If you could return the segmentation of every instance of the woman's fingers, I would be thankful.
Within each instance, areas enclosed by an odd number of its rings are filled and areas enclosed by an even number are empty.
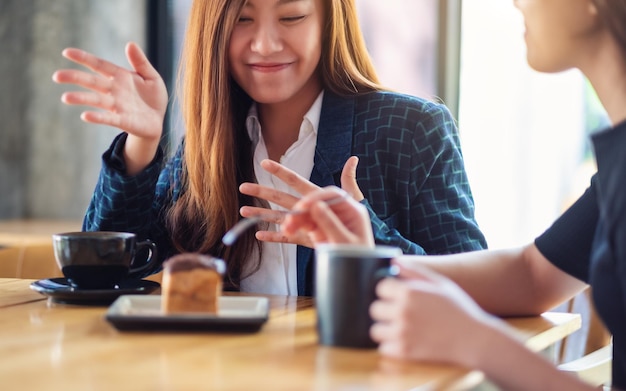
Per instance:
[[[86,111],[82,113],[80,118],[85,122],[90,123],[110,126],[114,127],[121,128],[121,116],[117,114],[109,112],[90,111]]]
[[[80,49],[68,48],[63,51],[63,56],[76,63],[84,66],[97,73],[94,74],[82,71],[66,69],[55,72],[53,76],[53,80],[58,83],[64,83],[75,84],[85,88],[104,93],[109,92],[112,88],[113,83],[112,79],[122,72],[128,72],[127,70],[112,63]],[[160,80],[159,74],[149,61],[145,54],[137,44],[131,42],[126,45],[126,57],[136,74],[146,81]]]
[[[392,339],[396,333],[395,332],[392,324],[385,322],[375,322],[370,328],[370,337],[375,341],[379,343],[384,340]]]
[[[250,218],[260,216],[262,220],[270,223],[280,224],[284,219],[286,214],[284,211],[268,209],[259,207],[244,206],[240,208],[240,212],[241,216]]]
[[[414,279],[434,282],[435,283],[442,283],[447,281],[444,277],[419,262],[417,255],[415,259],[411,259],[410,257],[403,257],[394,259],[392,262],[399,267],[400,272],[398,277],[409,279]]]
[[[337,204],[333,202],[333,206],[339,205],[343,202],[347,202],[350,196],[343,190],[335,186],[329,186],[322,188],[317,188],[303,196],[294,206],[294,209],[299,209],[308,210],[314,203],[321,202],[327,202],[333,200],[338,200]]]
[[[309,193],[293,206],[292,210],[304,210],[308,213],[287,216],[282,225],[283,231],[291,235],[299,230],[306,230],[315,243],[325,242],[363,244],[369,246],[374,245],[368,213],[364,206],[348,196],[344,190],[332,186]]]
[[[74,84],[97,92],[104,93],[110,92],[112,85],[112,79],[105,77],[99,75],[78,70],[63,69],[55,72],[53,75],[53,81],[60,84]]]
[[[355,235],[347,229],[343,223],[325,202],[321,201],[318,201],[311,205],[310,212],[312,218],[315,222],[319,231],[323,232],[325,237],[332,243],[349,243],[354,242]]]
[[[317,203],[324,203],[328,200],[342,198],[346,195],[344,191],[336,187],[332,186],[327,188],[317,189],[307,194],[292,206],[292,210],[300,210],[307,211],[311,210],[312,206]],[[299,229],[312,229],[317,225],[312,219],[310,214],[304,213],[287,216],[282,227],[287,233],[293,233]],[[325,209],[318,211],[322,214],[327,213]]]
[[[285,208],[290,209],[299,199],[296,197],[287,193],[264,186],[253,183],[248,183],[248,182],[240,185],[239,189],[241,193],[254,197],[266,200],[270,202]]]
[[[295,172],[274,161],[266,159],[261,161],[261,165],[264,170],[276,177],[300,194],[305,195],[312,191],[319,189],[319,187]]]
[[[351,156],[346,162],[342,171],[341,178],[341,185],[342,189],[352,196],[356,201],[360,201],[364,199],[364,196],[360,189],[356,180],[356,172],[359,160],[357,156]]]
[[[85,105],[106,110],[112,110],[115,105],[115,98],[109,95],[97,93],[87,92],[68,92],[63,94],[61,98],[63,103],[71,105]]]
[[[145,54],[137,44],[133,42],[131,42],[126,45],[126,56],[130,64],[135,71],[139,75],[144,79],[149,80],[159,79],[160,75],[152,65]]]
[[[295,244],[303,246],[312,248],[313,244],[306,234],[299,233],[292,235],[286,235],[281,232],[267,231],[256,231],[255,237],[259,240],[266,242],[284,243]]]
[[[266,159],[261,162],[262,168],[275,177],[279,179],[292,189],[306,198],[312,194],[317,194],[318,199],[328,199],[337,196],[344,196],[346,192],[359,201],[363,199],[363,195],[356,182],[356,168],[358,164],[358,157],[351,157],[346,163],[342,172],[342,183],[344,191],[335,187],[334,193],[321,191],[320,187],[293,171],[274,161]],[[257,184],[251,183],[243,183],[239,189],[241,193],[254,197],[260,198],[281,206],[290,209],[301,199],[288,193]],[[313,202],[316,198],[309,198],[309,202]]]
[[[101,58],[80,49],[72,48],[63,49],[62,55],[69,60],[86,67],[99,74],[109,77],[114,76],[121,68],[114,64]]]
[[[63,94],[61,99],[65,104],[72,105],[83,105],[106,110],[104,111],[84,111],[81,115],[81,119],[86,122],[90,123],[106,125],[116,127],[120,127],[121,119],[120,115],[114,112],[115,98],[109,95],[89,92],[69,92]]]
[[[407,293],[403,292],[406,288],[405,281],[394,278],[385,278],[380,281],[376,286],[376,294],[378,298],[384,301],[389,300],[397,300],[403,295]],[[378,316],[385,314],[381,312],[377,312],[372,314]]]

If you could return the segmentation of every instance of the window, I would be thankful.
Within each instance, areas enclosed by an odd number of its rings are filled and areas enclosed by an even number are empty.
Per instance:
[[[432,99],[438,96],[438,63],[438,56],[439,0],[359,0],[357,3],[360,22],[367,47],[383,84],[397,91]]]
[[[477,210],[477,219],[492,248],[508,247],[528,243],[547,228],[573,200],[577,198],[588,185],[590,176],[594,170],[587,137],[590,132],[607,124],[606,118],[589,86],[577,70],[554,75],[541,74],[530,69],[526,62],[523,19],[512,3],[498,0],[470,0],[463,3],[460,81],[460,98],[459,123],[466,165],[474,193]]]

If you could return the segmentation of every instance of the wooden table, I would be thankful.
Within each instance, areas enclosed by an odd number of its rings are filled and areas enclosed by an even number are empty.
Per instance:
[[[473,387],[484,379],[481,373],[451,366],[418,364],[382,358],[375,350],[358,350],[318,346],[315,328],[315,312],[313,298],[269,296],[271,309],[269,320],[258,333],[248,334],[149,332],[119,332],[103,318],[107,307],[88,307],[56,304],[28,288],[32,280],[0,279],[0,388],[10,390],[95,390],[135,391],[174,390],[346,390],[461,390]],[[509,321],[525,338],[529,348],[540,350],[565,337],[580,327],[580,318],[577,314],[547,313],[540,317],[514,319]]]

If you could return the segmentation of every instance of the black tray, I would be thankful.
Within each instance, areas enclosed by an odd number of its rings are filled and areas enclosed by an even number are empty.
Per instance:
[[[268,319],[269,309],[269,300],[264,297],[255,297],[251,296],[241,297],[223,296],[219,298],[219,311],[217,315],[192,313],[186,314],[163,314],[161,310],[161,295],[144,296],[138,295],[125,295],[118,298],[109,308],[106,314],[106,319],[119,330],[128,331],[196,331],[241,332],[257,332]]]

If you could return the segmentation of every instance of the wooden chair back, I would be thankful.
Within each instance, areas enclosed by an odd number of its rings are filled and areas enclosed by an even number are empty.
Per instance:
[[[576,311],[574,304],[576,300],[584,300],[588,309],[585,315],[589,316],[586,335],[583,341],[585,346],[584,347],[583,356],[577,359],[564,362],[564,353],[568,343],[572,342],[569,337],[562,346],[561,353],[561,363],[559,369],[570,373],[582,380],[594,386],[607,385],[611,382],[612,352],[611,335],[605,327],[596,311],[592,301],[591,288],[588,288],[576,297],[570,300],[568,304],[568,310],[572,312]]]
[[[26,243],[28,244],[17,245],[0,249],[0,277],[12,278],[39,279],[63,276],[55,261],[53,249],[51,243]]]

